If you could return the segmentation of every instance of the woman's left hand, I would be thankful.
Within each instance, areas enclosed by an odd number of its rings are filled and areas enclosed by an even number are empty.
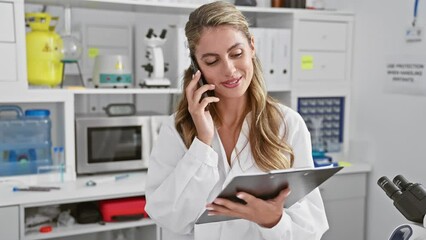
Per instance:
[[[221,215],[235,217],[245,219],[254,222],[263,227],[267,228],[271,228],[277,224],[280,220],[282,216],[283,212],[283,207],[286,199],[290,192],[290,188],[286,188],[281,191],[278,196],[272,199],[267,200],[259,199],[254,196],[244,192],[239,192],[236,196],[246,202],[246,204],[237,203],[223,198],[219,198],[215,199],[213,203],[210,203],[206,206],[209,211],[209,214],[214,215]]]

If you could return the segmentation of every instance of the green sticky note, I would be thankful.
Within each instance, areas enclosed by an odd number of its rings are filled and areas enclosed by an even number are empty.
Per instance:
[[[301,66],[302,70],[309,70],[313,69],[313,56],[309,55],[304,55],[303,57],[302,55],[301,62]]]
[[[95,58],[99,53],[99,49],[97,48],[89,48],[88,51],[88,56],[91,58]]]

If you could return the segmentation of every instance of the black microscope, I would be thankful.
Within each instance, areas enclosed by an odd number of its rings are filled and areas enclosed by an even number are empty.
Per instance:
[[[385,176],[380,178],[377,183],[393,201],[394,205],[404,216],[408,220],[413,222],[413,224],[404,224],[397,227],[393,232],[389,239],[390,240],[406,240],[410,239],[417,240],[421,239],[426,240],[426,191],[420,183],[411,183],[401,175],[397,175],[392,182]]]

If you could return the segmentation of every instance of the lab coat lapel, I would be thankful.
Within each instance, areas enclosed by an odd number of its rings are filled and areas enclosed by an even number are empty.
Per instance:
[[[238,141],[237,142],[235,150],[238,155],[235,159],[233,163],[233,168],[239,169],[241,173],[245,173],[248,169],[252,167],[254,163],[251,153],[251,148],[249,142],[249,129],[250,113],[246,118],[243,124]]]
[[[231,169],[228,174],[222,187],[224,187],[236,176],[246,173],[248,169],[249,169],[255,164],[251,155],[251,149],[250,145],[248,141],[249,131],[248,116],[243,124],[236,146],[232,155],[233,160]]]

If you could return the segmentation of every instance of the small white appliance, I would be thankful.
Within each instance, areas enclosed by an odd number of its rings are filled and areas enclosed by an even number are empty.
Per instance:
[[[77,174],[90,174],[121,171],[126,171],[146,169],[148,166],[148,159],[151,147],[150,132],[150,116],[141,115],[110,117],[104,114],[85,114],[76,116],[76,156]]]
[[[128,57],[123,55],[98,55],[95,59],[94,69],[93,74],[93,82],[95,87],[106,88],[112,88],[123,87],[125,88],[134,86],[133,85],[132,68]]]

